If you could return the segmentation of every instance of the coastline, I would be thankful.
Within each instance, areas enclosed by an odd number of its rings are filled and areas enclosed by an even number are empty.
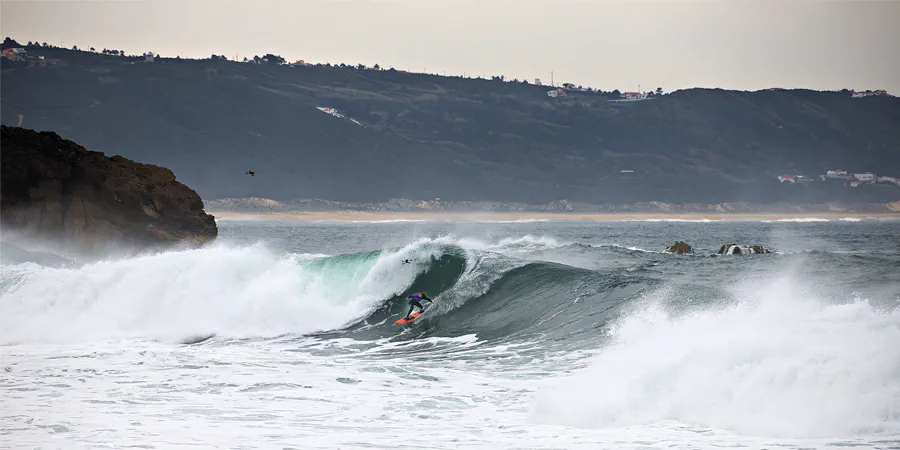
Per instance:
[[[822,220],[831,221],[846,219],[853,220],[880,219],[900,219],[900,212],[889,213],[827,212],[792,213],[671,213],[651,212],[589,213],[539,212],[438,212],[360,211],[337,211],[251,212],[217,211],[206,211],[215,217],[217,221],[291,221],[314,222],[363,222],[444,221],[506,222],[565,221],[594,221],[598,222],[617,221],[808,221]]]

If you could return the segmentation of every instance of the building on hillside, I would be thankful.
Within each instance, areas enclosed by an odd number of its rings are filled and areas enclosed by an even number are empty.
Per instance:
[[[853,175],[856,179],[857,180],[863,182],[873,182],[875,179],[875,175],[871,173],[858,173]]]
[[[837,169],[835,170],[827,170],[826,173],[826,177],[831,178],[839,178],[843,177],[847,175],[847,171],[845,170],[841,170]]]
[[[8,48],[2,50],[2,57],[10,60],[17,61],[24,61],[27,54],[24,48]]]
[[[561,89],[554,89],[547,92],[548,97],[553,98],[561,97],[566,95],[566,94],[565,90]]]
[[[154,62],[155,56],[152,52],[148,52],[142,56],[144,56],[144,62]]]
[[[539,78],[535,78],[534,81],[534,85],[538,86],[542,86],[543,85],[541,79]]]
[[[620,173],[634,173],[634,170],[628,169],[623,169],[625,170],[621,170]]]
[[[636,92],[623,92],[621,93],[621,97],[622,99],[631,100],[638,100],[642,99],[647,98],[647,95],[642,93]]]
[[[54,66],[59,66],[64,65],[64,61],[60,59],[56,58],[48,58],[40,57],[37,61],[37,65],[41,67]]]
[[[886,96],[889,94],[884,90],[876,90],[874,91],[868,90],[861,92],[851,91],[851,98],[860,98],[874,96]]]
[[[856,181],[851,181],[850,184],[850,186],[854,188],[858,187],[861,183],[862,182]]]
[[[877,177],[876,181],[878,182],[891,183],[899,184],[897,178],[893,177],[885,176],[880,176],[882,177]]]
[[[781,175],[783,176],[778,176],[779,181],[783,183],[787,182],[791,183],[795,183],[796,181],[795,177],[792,175]]]

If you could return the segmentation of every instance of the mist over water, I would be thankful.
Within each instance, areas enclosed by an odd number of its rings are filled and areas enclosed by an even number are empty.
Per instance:
[[[404,448],[411,429],[429,429],[417,439],[416,448],[700,448],[728,446],[807,448],[900,447],[900,241],[900,223],[883,221],[520,223],[321,223],[221,221],[219,242],[207,248],[97,260],[55,260],[21,242],[5,243],[0,276],[0,388],[4,397],[0,418],[0,446],[70,448],[137,445],[159,448],[196,439],[207,447],[352,448]],[[402,297],[420,289],[437,302],[413,327],[392,325],[408,308]],[[723,243],[757,244],[776,248],[776,254],[712,257]],[[677,257],[660,251],[677,240],[687,240],[697,254]]]

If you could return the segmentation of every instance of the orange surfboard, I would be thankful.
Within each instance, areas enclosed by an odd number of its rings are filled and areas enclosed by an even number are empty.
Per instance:
[[[423,314],[429,310],[430,310],[433,305],[434,304],[430,305],[424,310],[422,312],[416,311],[410,314],[410,319],[406,321],[405,317],[398,320],[393,323],[396,324],[406,324],[411,323]]]
[[[407,320],[404,318],[402,318],[394,322],[394,324],[404,324],[411,323],[423,313],[417,311],[410,314],[410,318],[411,319]]]

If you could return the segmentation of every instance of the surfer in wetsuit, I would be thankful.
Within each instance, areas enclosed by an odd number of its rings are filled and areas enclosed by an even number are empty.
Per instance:
[[[410,320],[410,315],[415,307],[418,307],[420,309],[420,313],[425,311],[425,309],[420,302],[420,300],[426,300],[433,304],[434,302],[430,298],[426,297],[422,291],[417,292],[419,293],[405,297],[409,300],[410,307],[405,319],[406,321]]]

